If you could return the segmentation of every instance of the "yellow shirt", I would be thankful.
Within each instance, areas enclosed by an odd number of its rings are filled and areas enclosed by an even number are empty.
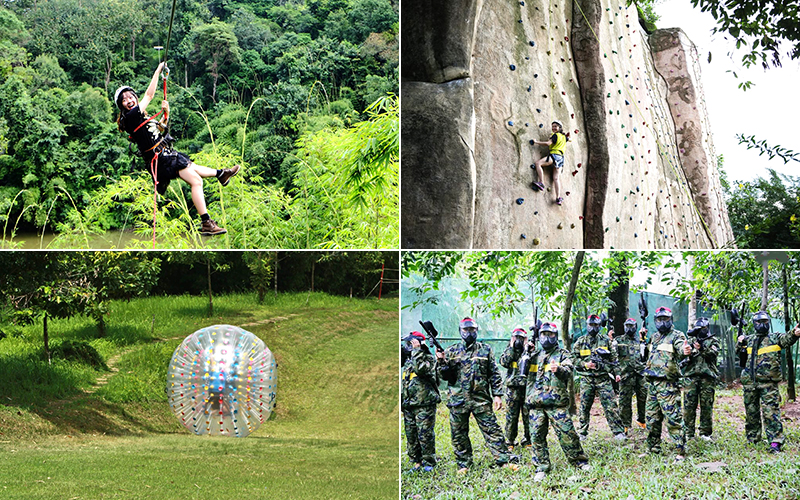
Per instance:
[[[556,132],[551,136],[550,140],[553,144],[549,146],[549,150],[550,154],[557,154],[563,156],[566,143],[566,137],[564,134]]]

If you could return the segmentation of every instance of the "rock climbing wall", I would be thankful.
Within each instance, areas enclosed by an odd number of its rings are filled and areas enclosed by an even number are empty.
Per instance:
[[[402,242],[403,248],[581,248],[588,246],[611,248],[706,248],[730,245],[732,236],[721,192],[700,82],[696,51],[682,32],[673,30],[648,37],[639,26],[635,6],[629,9],[617,0],[604,0],[594,4],[596,18],[591,30],[582,30],[584,39],[573,39],[573,25],[587,20],[580,2],[509,0],[493,3],[461,3],[441,21],[451,27],[442,31],[426,1],[415,0],[403,11],[402,156],[403,187]],[[532,164],[548,152],[546,147],[532,146],[532,140],[548,140],[551,122],[557,118],[570,133],[561,180],[563,206],[553,204],[552,168],[545,167],[545,193],[530,188],[535,175]],[[585,52],[594,50],[599,63],[589,84],[595,97],[592,119],[585,123],[578,68],[585,68]],[[467,64],[433,60],[432,53],[451,54],[443,48],[458,40],[470,57]],[[597,146],[602,147],[604,169],[588,175],[589,165],[597,165]],[[603,141],[594,140],[594,159],[590,158],[589,138],[601,132]],[[408,25],[414,25],[414,42],[406,43]],[[581,50],[581,65],[573,61],[573,50]],[[451,94],[458,104],[445,105]],[[655,64],[648,39],[654,41]],[[587,218],[599,227],[584,227]],[[593,50],[587,36],[596,37]],[[437,115],[439,109],[456,115]]]

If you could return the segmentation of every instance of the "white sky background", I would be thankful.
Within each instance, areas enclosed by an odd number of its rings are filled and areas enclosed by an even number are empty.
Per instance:
[[[716,153],[724,155],[724,168],[729,180],[750,180],[768,175],[767,167],[788,175],[800,176],[800,163],[793,161],[785,164],[778,157],[770,161],[767,155],[759,156],[757,151],[738,144],[735,134],[755,135],[757,141],[766,140],[770,146],[778,145],[794,151],[800,151],[800,138],[797,121],[800,116],[800,61],[782,57],[783,67],[763,70],[759,64],[748,69],[742,68],[741,61],[744,50],[734,51],[732,58],[727,53],[735,50],[735,41],[724,39],[721,33],[712,36],[711,31],[715,24],[712,14],[693,8],[689,0],[664,0],[654,7],[661,19],[656,23],[659,28],[680,27],[697,46],[702,70],[702,82],[708,110]],[[738,83],[749,80],[756,84],[746,91],[739,90]],[[738,74],[738,80],[725,70],[733,70]],[[712,54],[712,63],[707,62],[709,50]]]

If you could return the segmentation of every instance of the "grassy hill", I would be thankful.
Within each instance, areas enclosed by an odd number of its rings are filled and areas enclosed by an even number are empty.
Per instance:
[[[251,495],[255,498],[397,498],[398,418],[396,373],[398,317],[398,300],[357,300],[306,293],[282,295],[259,307],[251,294],[215,297],[215,316],[204,318],[207,304],[202,297],[158,297],[114,304],[108,321],[109,336],[98,340],[93,324],[85,318],[50,322],[53,346],[67,340],[94,348],[103,360],[93,365],[85,361],[55,357],[50,365],[42,358],[40,326],[18,329],[0,343],[0,380],[4,381],[0,400],[0,452],[7,457],[0,472],[0,488],[4,498],[222,498]],[[202,327],[222,323],[240,326],[260,337],[278,358],[277,409],[272,418],[246,439],[201,437],[188,433],[169,410],[164,389],[169,358],[183,338]]]

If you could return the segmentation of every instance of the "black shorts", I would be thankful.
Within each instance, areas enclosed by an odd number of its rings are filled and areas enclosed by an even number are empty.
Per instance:
[[[165,193],[170,181],[179,177],[179,172],[187,167],[191,161],[189,157],[185,154],[174,150],[164,150],[158,155],[157,166],[157,177],[158,181],[157,190],[162,195]],[[146,167],[149,173],[152,157],[146,159]]]

